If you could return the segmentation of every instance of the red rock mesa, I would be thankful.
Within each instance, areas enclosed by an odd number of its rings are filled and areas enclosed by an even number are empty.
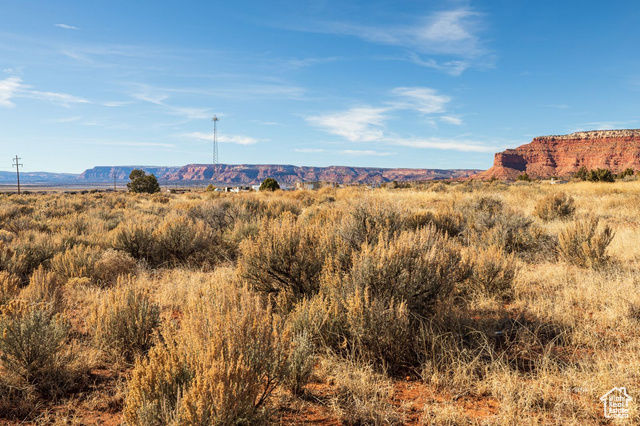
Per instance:
[[[631,129],[627,130],[614,130],[577,132],[567,135],[557,135],[537,137],[530,143],[514,149],[508,149],[495,155],[493,167],[472,177],[476,179],[489,179],[493,178],[513,180],[525,172],[532,178],[566,177],[577,171],[580,167],[584,166],[588,169],[603,168],[609,169],[614,173],[618,173],[628,168],[640,171],[640,129]]]

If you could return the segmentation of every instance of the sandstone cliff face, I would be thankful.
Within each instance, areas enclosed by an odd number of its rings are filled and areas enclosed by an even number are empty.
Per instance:
[[[393,169],[333,166],[329,167],[302,167],[290,165],[229,165],[223,164],[215,166],[211,165],[192,164],[181,167],[147,167],[143,166],[111,167],[96,167],[83,172],[78,179],[88,181],[108,181],[113,180],[114,172],[118,180],[127,180],[130,172],[135,168],[140,168],[149,173],[154,173],[160,181],[185,182],[209,182],[223,184],[232,184],[245,185],[258,184],[268,177],[274,178],[281,183],[289,184],[305,181],[322,181],[340,183],[379,183],[395,181],[422,181],[440,179],[451,179],[466,178],[475,174],[478,170],[398,169]]]
[[[600,168],[606,168],[615,173],[619,173],[627,168],[640,169],[640,130],[609,130],[605,131],[596,131],[578,132],[567,135],[546,136],[534,138],[532,142],[514,149],[508,149],[495,155],[493,168],[474,176],[474,178],[485,179],[495,178],[514,180],[521,174],[525,172],[532,178],[564,177],[569,176],[583,166],[589,169]]]

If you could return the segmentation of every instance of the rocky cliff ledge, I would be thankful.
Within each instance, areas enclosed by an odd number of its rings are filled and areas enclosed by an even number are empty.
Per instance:
[[[562,177],[569,176],[583,166],[589,169],[600,168],[606,168],[617,174],[629,167],[640,171],[640,129],[624,130],[586,131],[563,135],[545,136],[534,138],[532,142],[514,149],[508,149],[495,155],[493,167],[486,171],[478,174],[473,178],[482,179],[489,179],[493,178],[513,180],[525,172],[532,178],[548,178],[553,176]]]

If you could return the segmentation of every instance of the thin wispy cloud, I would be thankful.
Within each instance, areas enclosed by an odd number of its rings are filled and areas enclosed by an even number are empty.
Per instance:
[[[629,120],[627,121],[603,121],[591,122],[585,123],[571,131],[574,132],[595,130],[608,130],[623,129],[633,127],[637,127],[639,122],[638,120]]]
[[[80,97],[64,93],[48,92],[33,90],[32,86],[23,83],[22,79],[16,76],[12,76],[0,81],[0,106],[8,108],[12,108],[16,106],[12,99],[17,98],[28,98],[48,101],[55,104],[68,108],[73,104],[85,104],[90,102],[82,97]]]
[[[306,118],[307,122],[329,133],[342,137],[351,142],[366,142],[378,140],[383,137],[383,132],[382,127],[387,119],[385,113],[389,111],[389,108],[376,108],[375,107],[357,107],[346,111],[321,115],[311,116]]]
[[[448,96],[438,94],[436,90],[424,87],[400,87],[392,90],[390,93],[400,99],[391,103],[396,109],[408,109],[415,110],[423,114],[428,114],[441,113],[446,110],[446,106],[452,99]]]
[[[135,99],[151,103],[158,105],[165,105],[164,100],[169,99],[169,95],[161,94],[136,93],[135,93],[131,95]]]
[[[36,99],[45,100],[50,102],[67,108],[71,106],[71,104],[83,104],[90,103],[89,101],[81,97],[76,96],[64,93],[49,92],[33,91],[26,91],[23,96]]]
[[[207,108],[185,107],[167,106],[169,114],[183,117],[189,120],[202,120],[209,119],[215,114],[212,110]]]
[[[447,150],[467,152],[492,153],[498,151],[500,147],[492,146],[488,146],[480,142],[471,140],[451,138],[438,138],[434,137],[430,138],[405,138],[392,136],[383,140],[386,142],[395,145],[413,148]]]
[[[389,92],[393,99],[385,103],[386,107],[361,106],[342,111],[306,117],[306,121],[313,126],[328,133],[341,137],[350,142],[373,142],[385,140],[385,123],[391,119],[391,113],[404,110],[414,111],[424,116],[428,123],[435,127],[436,123],[435,118],[448,124],[461,125],[463,120],[451,114],[441,115],[447,112],[447,105],[451,102],[451,97],[439,93],[435,89],[423,87],[398,87]]]
[[[274,62],[274,66],[281,69],[288,70],[296,70],[314,66],[334,62],[339,60],[342,58],[334,57],[311,57],[307,58],[297,58],[289,59],[281,60],[283,59],[278,59]]]
[[[372,106],[357,107],[344,111],[307,117],[307,122],[321,130],[343,138],[348,142],[361,143],[370,143],[417,148],[487,153],[496,151],[497,147],[487,145],[479,141],[470,140],[463,137],[457,138],[440,138],[434,137],[426,138],[404,137],[386,131],[385,126],[387,122],[392,120],[392,113],[402,110],[410,110],[418,112],[432,125],[436,126],[436,120],[453,125],[463,125],[461,117],[447,113],[447,106],[451,101],[451,97],[441,94],[434,89],[423,87],[400,87],[391,90],[390,94],[394,99],[385,103],[390,106],[377,108]],[[343,154],[360,152],[375,156],[367,150],[343,150]],[[378,155],[393,155],[388,152]]]
[[[61,118],[47,119],[46,122],[49,123],[69,123],[81,120],[84,117],[80,116],[74,116],[70,117],[65,117]]]
[[[546,108],[565,109],[569,109],[569,106],[566,104],[544,104],[539,106]]]
[[[422,67],[435,69],[444,72],[453,76],[459,76],[472,65],[470,61],[464,60],[457,60],[441,61],[439,62],[432,58],[423,59],[417,53],[409,53],[407,60]]]
[[[147,91],[149,92],[135,93],[130,95],[135,99],[163,107],[168,114],[184,117],[188,120],[199,120],[211,118],[214,112],[208,108],[188,107],[175,106],[164,102],[171,97],[163,93],[153,92]]]
[[[295,151],[293,152],[306,153],[312,154],[315,153],[321,153],[326,151],[324,149],[316,148],[297,148],[293,150]]]
[[[372,150],[342,150],[338,152],[343,155],[356,156],[387,156],[394,155],[394,153],[388,152],[380,152]]]
[[[134,102],[128,101],[114,101],[110,102],[105,102],[101,105],[108,107],[121,107],[132,104]]]
[[[241,135],[237,135],[221,134],[217,138],[218,142],[225,143],[229,143],[241,145],[252,145],[261,142],[265,141],[265,139],[257,139],[249,136]],[[213,137],[212,133],[198,132],[189,132],[191,133],[186,133],[175,135],[175,137],[191,139],[200,141],[213,142]]]
[[[63,24],[55,24],[55,26],[63,29],[72,30],[80,30],[80,28],[71,25]]]
[[[260,125],[269,126],[281,126],[284,125],[278,122],[272,121],[255,120],[251,120],[252,122]]]
[[[301,100],[305,99],[306,89],[299,86],[283,84],[267,83],[255,84],[257,83],[246,81],[241,83],[233,82],[228,82],[223,86],[215,89],[199,87],[164,87],[152,86],[144,84],[132,84],[136,88],[132,91],[131,96],[136,99],[153,103],[161,104],[173,94],[194,95],[221,98],[227,98],[236,100],[241,99],[268,98]],[[247,77],[249,80],[253,77]]]
[[[17,75],[22,74],[24,70],[24,66],[20,66],[16,67],[3,68],[2,72],[9,74]]]
[[[480,36],[484,26],[484,15],[470,8],[458,8],[450,10],[435,12],[422,17],[414,22],[396,26],[366,25],[349,22],[327,22],[296,28],[300,31],[316,32],[357,37],[371,43],[396,46],[409,50],[408,60],[421,66],[440,70],[452,75],[459,75],[471,66],[490,66],[494,60],[489,50],[485,48]],[[437,61],[432,58],[424,58],[423,55],[447,56],[457,58],[450,60]]]
[[[459,126],[464,124],[463,120],[459,117],[455,116],[443,116],[439,117],[440,121],[450,124],[454,125]]]
[[[224,143],[230,143],[242,145],[252,145],[257,143],[261,141],[265,141],[265,139],[257,139],[252,137],[240,135],[233,135],[223,134],[218,136],[218,141]]]
[[[156,147],[169,148],[173,148],[176,146],[173,144],[163,143],[149,142],[127,141],[106,141],[94,140],[89,142],[90,144],[95,145],[113,146],[130,147]]]
[[[12,108],[16,106],[11,100],[22,87],[21,81],[22,82],[21,78],[17,77],[9,77],[4,80],[0,80],[0,106],[7,108]]]

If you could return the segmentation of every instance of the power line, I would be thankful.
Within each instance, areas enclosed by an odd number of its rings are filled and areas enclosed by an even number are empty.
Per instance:
[[[23,164],[19,163],[20,158],[16,155],[17,156],[13,159],[15,163],[11,164],[16,167],[17,178],[17,182],[18,194],[20,194],[21,193],[20,188],[20,182],[19,171],[19,167],[23,166]]]

